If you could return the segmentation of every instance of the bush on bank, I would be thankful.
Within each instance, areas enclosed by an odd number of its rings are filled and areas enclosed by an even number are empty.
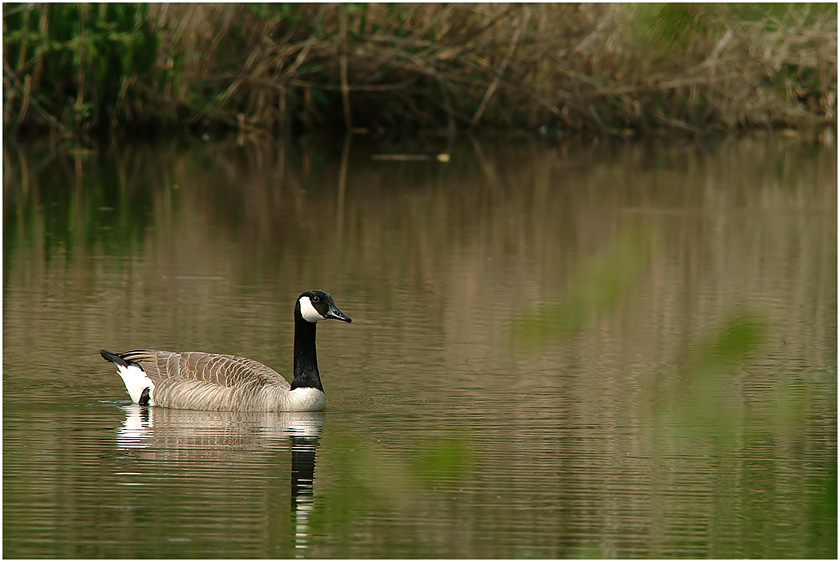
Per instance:
[[[722,131],[750,128],[835,126],[836,97],[836,5],[830,4],[275,4],[4,4],[4,130],[13,134],[23,130],[51,131],[66,135],[176,129],[232,128],[242,131],[274,131],[287,127],[386,130],[493,128],[633,134]]]

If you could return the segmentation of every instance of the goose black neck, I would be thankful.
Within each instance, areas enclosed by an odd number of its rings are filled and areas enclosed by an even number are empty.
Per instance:
[[[294,360],[294,379],[291,385],[291,389],[302,388],[313,388],[323,391],[317,364],[316,351],[316,325],[303,319],[298,310],[295,310]]]

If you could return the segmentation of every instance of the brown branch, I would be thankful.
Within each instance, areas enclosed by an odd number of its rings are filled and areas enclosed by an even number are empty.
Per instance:
[[[3,64],[5,76],[12,81],[14,87],[23,92],[29,99],[28,103],[48,122],[56,129],[63,133],[65,132],[65,127],[36,100],[31,94],[26,86],[21,82],[19,78],[4,60]]]
[[[341,30],[341,37],[342,41],[340,59],[340,66],[342,90],[342,98],[345,126],[347,131],[352,131],[352,120],[350,104],[348,82],[347,56],[346,52],[347,42],[347,12],[342,9],[340,18]]]
[[[486,92],[470,123],[472,127],[475,127],[499,84],[500,79],[509,63],[514,52],[521,32],[527,23],[530,17],[530,11],[527,6],[523,6],[523,11],[520,17],[520,23],[515,30],[512,36],[508,50],[497,72],[497,75]]]

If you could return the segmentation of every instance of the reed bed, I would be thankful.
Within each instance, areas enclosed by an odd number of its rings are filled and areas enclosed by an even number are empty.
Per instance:
[[[78,5],[36,4],[22,6],[4,5],[4,129],[14,133],[22,129],[51,130],[68,135],[187,128],[197,131],[224,127],[245,132],[273,132],[295,128],[365,131],[526,129],[552,135],[583,131],[616,134],[673,134],[774,127],[801,128],[836,127],[837,40],[836,5],[779,4],[762,6],[703,4],[222,4]]]

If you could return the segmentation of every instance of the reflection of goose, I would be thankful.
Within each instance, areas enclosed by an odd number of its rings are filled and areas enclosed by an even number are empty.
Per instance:
[[[294,377],[291,385],[276,371],[256,361],[237,356],[190,352],[183,353],[151,350],[135,350],[118,354],[101,350],[102,357],[116,364],[128,392],[134,402],[143,405],[154,405],[201,410],[244,411],[319,411],[325,409],[325,398],[317,365],[315,328],[318,321],[331,318],[351,322],[350,318],[338,309],[328,293],[317,289],[302,293],[295,304]]]
[[[172,463],[184,462],[189,466],[195,466],[196,460],[226,463],[246,458],[253,459],[255,451],[268,453],[284,440],[291,439],[291,514],[294,531],[294,544],[296,549],[307,549],[310,541],[309,518],[313,508],[314,474],[317,444],[322,433],[325,416],[324,412],[216,412],[176,409],[150,408],[132,404],[124,407],[127,416],[117,434],[117,446],[133,457]],[[128,486],[143,485],[147,480],[141,472],[120,472],[122,484]]]
[[[275,448],[279,440],[292,439],[294,444],[298,438],[315,444],[322,433],[325,416],[324,412],[217,412],[176,409],[150,408],[132,404],[124,407],[127,417],[118,431],[117,442],[118,448],[143,450],[141,456],[158,460],[194,460],[199,457],[223,460],[238,456],[243,451],[256,451],[267,452]]]
[[[317,438],[298,436],[292,438],[291,495],[292,520],[295,530],[294,544],[296,549],[303,550],[309,548],[309,538],[310,534],[309,523],[310,514],[314,507],[314,472]]]
[[[122,428],[120,428],[118,438],[118,443],[121,448],[142,448],[146,447],[145,441],[151,431],[150,427],[152,424],[149,409],[135,405],[131,405],[130,407],[126,407],[126,418]]]

